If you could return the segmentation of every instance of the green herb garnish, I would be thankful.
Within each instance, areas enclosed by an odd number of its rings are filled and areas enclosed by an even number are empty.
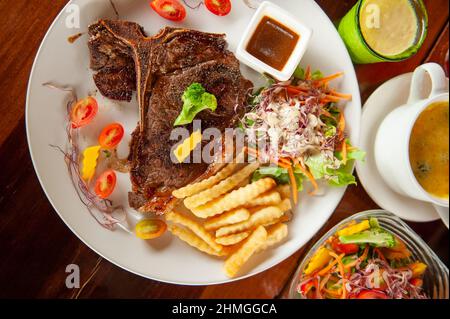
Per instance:
[[[216,97],[212,94],[208,93],[202,85],[198,83],[193,83],[186,89],[182,96],[183,106],[182,111],[174,122],[174,126],[178,126],[188,124],[192,122],[197,114],[204,110],[209,109],[214,112],[217,107],[217,101]]]

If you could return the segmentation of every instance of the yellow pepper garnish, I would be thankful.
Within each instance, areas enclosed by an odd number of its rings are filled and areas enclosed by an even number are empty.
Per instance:
[[[427,269],[427,265],[423,263],[419,262],[415,262],[407,266],[411,269],[412,273],[412,278],[416,278],[422,276],[426,269]]]
[[[98,156],[99,158],[100,150],[101,146],[97,145],[99,146],[92,146],[87,148],[83,151],[82,172],[82,178],[86,181],[90,181],[94,175],[97,164]]]
[[[370,228],[369,220],[365,220],[357,224],[349,226],[338,231],[337,234],[339,236],[343,236],[352,235],[361,232]]]
[[[323,247],[320,247],[315,254],[314,254],[305,270],[304,269],[304,274],[308,275],[312,273],[316,270],[323,268],[332,258],[332,256],[328,253],[330,252],[327,248]]]
[[[182,163],[190,154],[201,141],[202,139],[202,135],[200,131],[196,131],[191,134],[189,138],[187,138],[179,145],[177,147],[174,152],[174,154],[177,159],[179,163]]]

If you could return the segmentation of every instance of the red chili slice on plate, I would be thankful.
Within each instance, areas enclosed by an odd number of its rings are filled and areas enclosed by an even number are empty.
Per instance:
[[[94,190],[98,197],[105,199],[111,195],[114,190],[116,184],[116,180],[117,180],[115,172],[112,170],[108,170],[106,171],[100,175],[96,181]]]
[[[99,143],[103,148],[112,149],[116,147],[120,142],[122,139],[124,135],[124,130],[121,124],[117,123],[114,123],[107,125],[102,131],[99,137]]]
[[[166,19],[173,21],[182,21],[186,16],[186,11],[184,6],[177,0],[153,0],[150,4],[152,8],[157,14]]]
[[[89,96],[76,102],[71,111],[70,118],[73,128],[78,128],[86,125],[90,123],[96,115],[98,111],[98,103],[94,98]]]
[[[231,10],[232,5],[230,0],[205,0],[205,4],[208,10],[214,14],[220,16],[224,16],[228,14]]]

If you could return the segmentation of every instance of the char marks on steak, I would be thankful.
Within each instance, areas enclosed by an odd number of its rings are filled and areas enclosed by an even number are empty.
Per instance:
[[[191,30],[166,27],[153,37],[147,37],[140,26],[132,22],[105,20],[101,20],[90,27],[90,36],[91,68],[97,72],[94,76],[95,83],[104,96],[114,99],[131,96],[133,88],[129,84],[131,79],[135,85],[140,111],[140,123],[132,136],[129,159],[131,168],[130,172],[133,189],[129,196],[130,206],[145,212],[164,212],[175,202],[171,195],[172,190],[186,185],[203,176],[208,170],[208,165],[204,163],[195,164],[175,163],[171,162],[170,151],[176,142],[169,139],[175,120],[182,108],[181,96],[187,87],[195,82],[201,83],[207,91],[215,95],[218,101],[218,109],[214,112],[207,110],[200,113],[196,118],[202,120],[202,130],[213,126],[222,130],[232,126],[237,117],[243,113],[247,95],[252,86],[250,82],[243,78],[239,69],[239,63],[232,53],[226,50],[224,35],[207,33]],[[123,77],[121,71],[133,68],[132,72]],[[192,131],[191,124],[187,126]]]

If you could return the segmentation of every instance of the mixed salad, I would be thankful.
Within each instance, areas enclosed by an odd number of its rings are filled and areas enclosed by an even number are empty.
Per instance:
[[[345,135],[345,121],[344,112],[336,105],[339,101],[351,99],[351,95],[340,93],[329,87],[329,82],[343,75],[338,73],[326,77],[319,71],[311,72],[309,67],[305,70],[299,67],[290,81],[274,83],[260,90],[254,97],[252,109],[242,118],[242,128],[245,130],[249,145],[248,149],[250,153],[258,157],[261,162],[269,163],[273,165],[262,167],[255,172],[253,179],[269,176],[277,180],[281,184],[290,183],[293,189],[293,200],[297,202],[297,191],[303,190],[303,180],[308,179],[314,187],[314,193],[318,188],[318,181],[323,180],[332,186],[344,186],[357,183],[351,172],[351,160],[364,160],[365,153],[352,146],[349,140]]]
[[[353,221],[327,239],[325,243],[317,249],[302,272],[297,290],[302,297],[310,299],[426,299],[427,297],[422,288],[423,284],[423,276],[427,268],[425,264],[419,261],[413,261],[411,253],[402,241],[391,233],[380,226],[377,219],[372,217],[359,222]]]

